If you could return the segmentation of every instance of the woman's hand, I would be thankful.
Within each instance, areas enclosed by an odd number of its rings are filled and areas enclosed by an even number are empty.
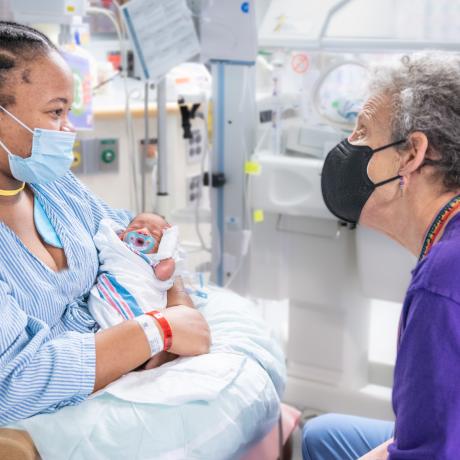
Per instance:
[[[165,317],[171,326],[173,339],[171,348],[169,351],[180,356],[194,356],[208,353],[211,345],[211,337],[209,327],[206,321],[200,312],[186,306],[181,305],[177,306],[172,306],[166,309],[162,312]]]
[[[150,347],[142,327],[135,320],[128,320],[95,334],[96,348],[96,377],[94,385],[94,392],[99,390],[123,375],[149,361]],[[170,353],[182,356],[193,356],[208,353],[211,345],[211,339],[208,324],[200,312],[187,306],[179,305],[168,308],[162,312],[171,326],[173,336]]]
[[[148,370],[156,368],[168,362],[175,360],[178,356],[178,355],[169,352],[163,351],[159,353],[150,358],[140,370]]]
[[[194,305],[192,300],[185,290],[185,287],[181,277],[177,277],[173,286],[168,290],[167,295],[167,308],[180,305],[189,307],[194,308]]]

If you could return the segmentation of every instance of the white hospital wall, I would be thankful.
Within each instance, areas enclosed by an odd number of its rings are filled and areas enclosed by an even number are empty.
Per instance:
[[[130,148],[126,134],[124,105],[120,104],[96,108],[95,115],[94,130],[87,132],[81,132],[77,135],[80,139],[93,138],[117,138],[119,142],[119,171],[111,173],[111,172],[96,174],[80,174],[79,178],[96,194],[112,206],[134,210],[134,202],[131,177],[132,159],[129,153]],[[177,107],[169,106],[167,122],[167,131],[168,153],[172,155],[179,150],[183,153],[184,149],[181,135],[180,118]],[[133,111],[134,127],[136,142],[136,154],[140,159],[141,155],[139,144],[144,135],[144,123],[142,111],[142,107],[138,104]],[[154,193],[151,174],[146,175],[147,191],[147,209],[152,212],[154,205]],[[156,121],[156,105],[151,102],[149,123],[150,131],[150,137],[157,138]],[[175,171],[170,171],[170,176],[180,173],[175,167]],[[174,177],[171,177],[170,185],[174,183]],[[140,176],[137,183],[140,184]]]

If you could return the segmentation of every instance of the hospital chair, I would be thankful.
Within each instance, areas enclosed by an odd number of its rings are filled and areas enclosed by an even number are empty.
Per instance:
[[[274,427],[259,443],[254,446],[243,456],[241,460],[275,460],[280,457],[283,460],[290,460],[292,453],[291,435],[297,427],[300,419],[300,412],[296,409],[288,405],[282,404],[282,414],[279,425]],[[39,454],[35,447],[31,438],[26,432],[12,429],[0,429],[0,460],[40,460]],[[277,454],[281,450],[281,456]],[[282,448],[280,445],[280,439],[282,443]]]
[[[26,432],[12,429],[0,429],[0,459],[5,460],[39,460],[39,455],[30,436]]]

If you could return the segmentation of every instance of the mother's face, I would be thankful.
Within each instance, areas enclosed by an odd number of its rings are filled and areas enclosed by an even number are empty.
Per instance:
[[[73,79],[70,69],[62,57],[57,53],[53,51],[49,55],[41,57],[25,64],[22,68],[18,69],[5,90],[10,94],[14,95],[15,103],[8,105],[7,109],[31,129],[37,128],[69,131],[74,129],[67,118],[73,101]],[[32,135],[0,109],[0,138],[14,154],[26,157],[31,154]],[[0,168],[3,173],[9,173],[8,159],[5,151],[0,148]]]

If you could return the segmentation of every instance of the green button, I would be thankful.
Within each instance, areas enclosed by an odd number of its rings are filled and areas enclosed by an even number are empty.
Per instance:
[[[114,161],[116,156],[114,151],[110,149],[107,149],[102,152],[101,156],[104,163],[110,163]]]

